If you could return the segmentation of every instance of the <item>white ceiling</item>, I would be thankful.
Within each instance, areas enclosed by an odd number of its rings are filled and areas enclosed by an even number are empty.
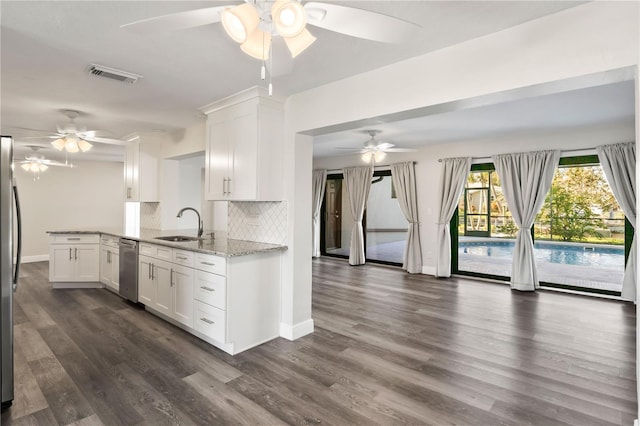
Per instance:
[[[1,122],[3,134],[16,134],[11,128],[20,127],[54,131],[57,124],[67,120],[60,110],[73,109],[82,112],[77,121],[89,128],[108,131],[112,137],[119,138],[134,132],[173,132],[202,119],[198,107],[260,83],[259,62],[245,55],[225,34],[219,23],[185,30],[142,35],[119,27],[124,24],[169,13],[229,3],[225,1],[194,2],[186,1],[4,1],[0,2],[1,26]],[[573,1],[351,1],[334,3],[380,12],[419,24],[423,28],[410,44],[396,45],[362,40],[314,27],[310,28],[318,41],[295,60],[293,73],[273,79],[275,94],[282,97],[500,30],[581,4]],[[628,95],[622,86],[602,87],[602,92],[570,93],[507,106],[523,120],[514,120],[497,106],[429,116],[425,119],[385,125],[382,138],[409,145],[449,140],[497,131],[513,130],[514,126],[534,126],[551,121],[554,127],[606,117],[616,119],[629,114]],[[135,86],[89,76],[85,70],[92,62],[143,75]],[[331,145],[362,144],[367,136],[352,131],[317,137],[318,155],[333,155]],[[116,147],[96,144],[93,153],[104,158],[118,157],[122,150]],[[616,106],[610,109],[589,101],[593,96],[610,99]],[[552,110],[552,104],[577,113],[561,115],[543,114]],[[54,159],[56,152],[47,149],[40,152]],[[35,142],[17,137],[19,146]],[[468,123],[462,128],[454,122],[461,119]],[[46,147],[47,141],[35,141]]]

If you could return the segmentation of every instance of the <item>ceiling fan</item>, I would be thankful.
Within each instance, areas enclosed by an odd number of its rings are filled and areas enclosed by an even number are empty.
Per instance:
[[[17,161],[16,163],[21,165],[21,168],[26,171],[34,174],[34,180],[39,178],[40,173],[45,171],[51,166],[67,167],[70,168],[75,167],[71,164],[66,162],[64,163],[58,161],[47,159],[43,156],[31,155],[26,155],[25,160],[21,161]],[[39,151],[43,147],[32,145],[30,146],[26,146],[35,152]]]
[[[125,145],[126,141],[98,136],[101,131],[93,130],[87,130],[86,126],[78,125],[74,120],[81,114],[77,111],[73,110],[62,110],[62,112],[70,121],[56,126],[57,132],[51,132],[43,130],[23,128],[17,127],[16,129],[32,132],[38,132],[49,133],[49,136],[31,136],[27,135],[19,137],[22,139],[55,139],[51,143],[53,147],[60,151],[65,151],[68,153],[85,152],[92,148],[92,144],[89,142],[117,145]]]
[[[274,55],[278,56],[278,62],[287,61],[289,66],[279,65],[280,74],[284,74],[292,70],[292,59],[312,44],[316,39],[307,28],[307,24],[354,37],[386,43],[400,43],[410,40],[421,27],[411,22],[383,14],[357,8],[313,1],[302,3],[298,0],[245,0],[244,3],[223,5],[175,13],[141,20],[124,25],[120,27],[143,33],[190,28],[220,22],[229,36],[239,44],[243,52],[264,62]],[[261,76],[264,80],[264,63]],[[286,49],[277,46],[286,45]],[[281,52],[275,52],[274,46]]]
[[[365,142],[363,148],[342,147],[337,147],[336,149],[355,151],[363,154],[362,159],[367,163],[372,161],[379,162],[385,158],[387,152],[416,152],[416,149],[402,148],[394,148],[394,144],[387,142],[381,142],[376,139],[377,134],[382,132],[379,130],[367,130],[365,131],[371,138]]]

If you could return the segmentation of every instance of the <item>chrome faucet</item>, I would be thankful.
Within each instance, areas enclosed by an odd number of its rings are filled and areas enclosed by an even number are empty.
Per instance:
[[[198,218],[198,235],[197,233],[198,238],[201,238],[203,234],[203,220],[202,222],[199,212],[195,209],[190,207],[186,207],[181,209],[178,213],[176,217],[181,218],[184,211],[190,210],[196,213],[196,214]]]

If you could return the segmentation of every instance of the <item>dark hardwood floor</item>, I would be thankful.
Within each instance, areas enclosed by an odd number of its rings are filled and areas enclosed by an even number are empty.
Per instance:
[[[52,290],[47,280],[47,263],[24,264],[21,283],[15,299],[15,403],[2,414],[2,425],[234,424],[435,425],[631,425],[636,416],[635,343],[635,307],[628,303],[551,292],[525,293],[513,292],[503,285],[463,279],[437,280],[431,277],[409,275],[395,268],[371,265],[350,268],[345,261],[325,258],[313,261],[313,314],[316,332],[294,342],[278,339],[233,357],[128,303],[106,290]]]

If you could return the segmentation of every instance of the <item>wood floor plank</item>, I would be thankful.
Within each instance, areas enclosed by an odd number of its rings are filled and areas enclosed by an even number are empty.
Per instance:
[[[104,289],[51,290],[46,261],[24,265],[15,303],[16,402],[2,414],[2,425],[210,425],[223,424],[260,425],[291,424],[378,425],[631,425],[637,412],[635,348],[635,306],[624,302],[545,291],[525,293],[511,291],[508,286],[465,278],[436,279],[431,276],[407,274],[397,268],[373,265],[350,267],[342,260],[323,258],[313,260],[313,313],[315,333],[293,341],[278,338],[233,357]]]
[[[29,362],[29,367],[31,368],[40,388],[48,403],[49,407],[58,423],[62,425],[66,425],[94,414],[92,408],[74,382],[64,369],[55,356],[52,356]]]
[[[41,390],[34,375],[31,370],[26,359],[19,346],[14,346],[14,371],[15,383],[14,390],[15,392],[13,404],[11,408],[13,416],[17,418],[33,414],[40,411],[48,408],[48,403]]]

